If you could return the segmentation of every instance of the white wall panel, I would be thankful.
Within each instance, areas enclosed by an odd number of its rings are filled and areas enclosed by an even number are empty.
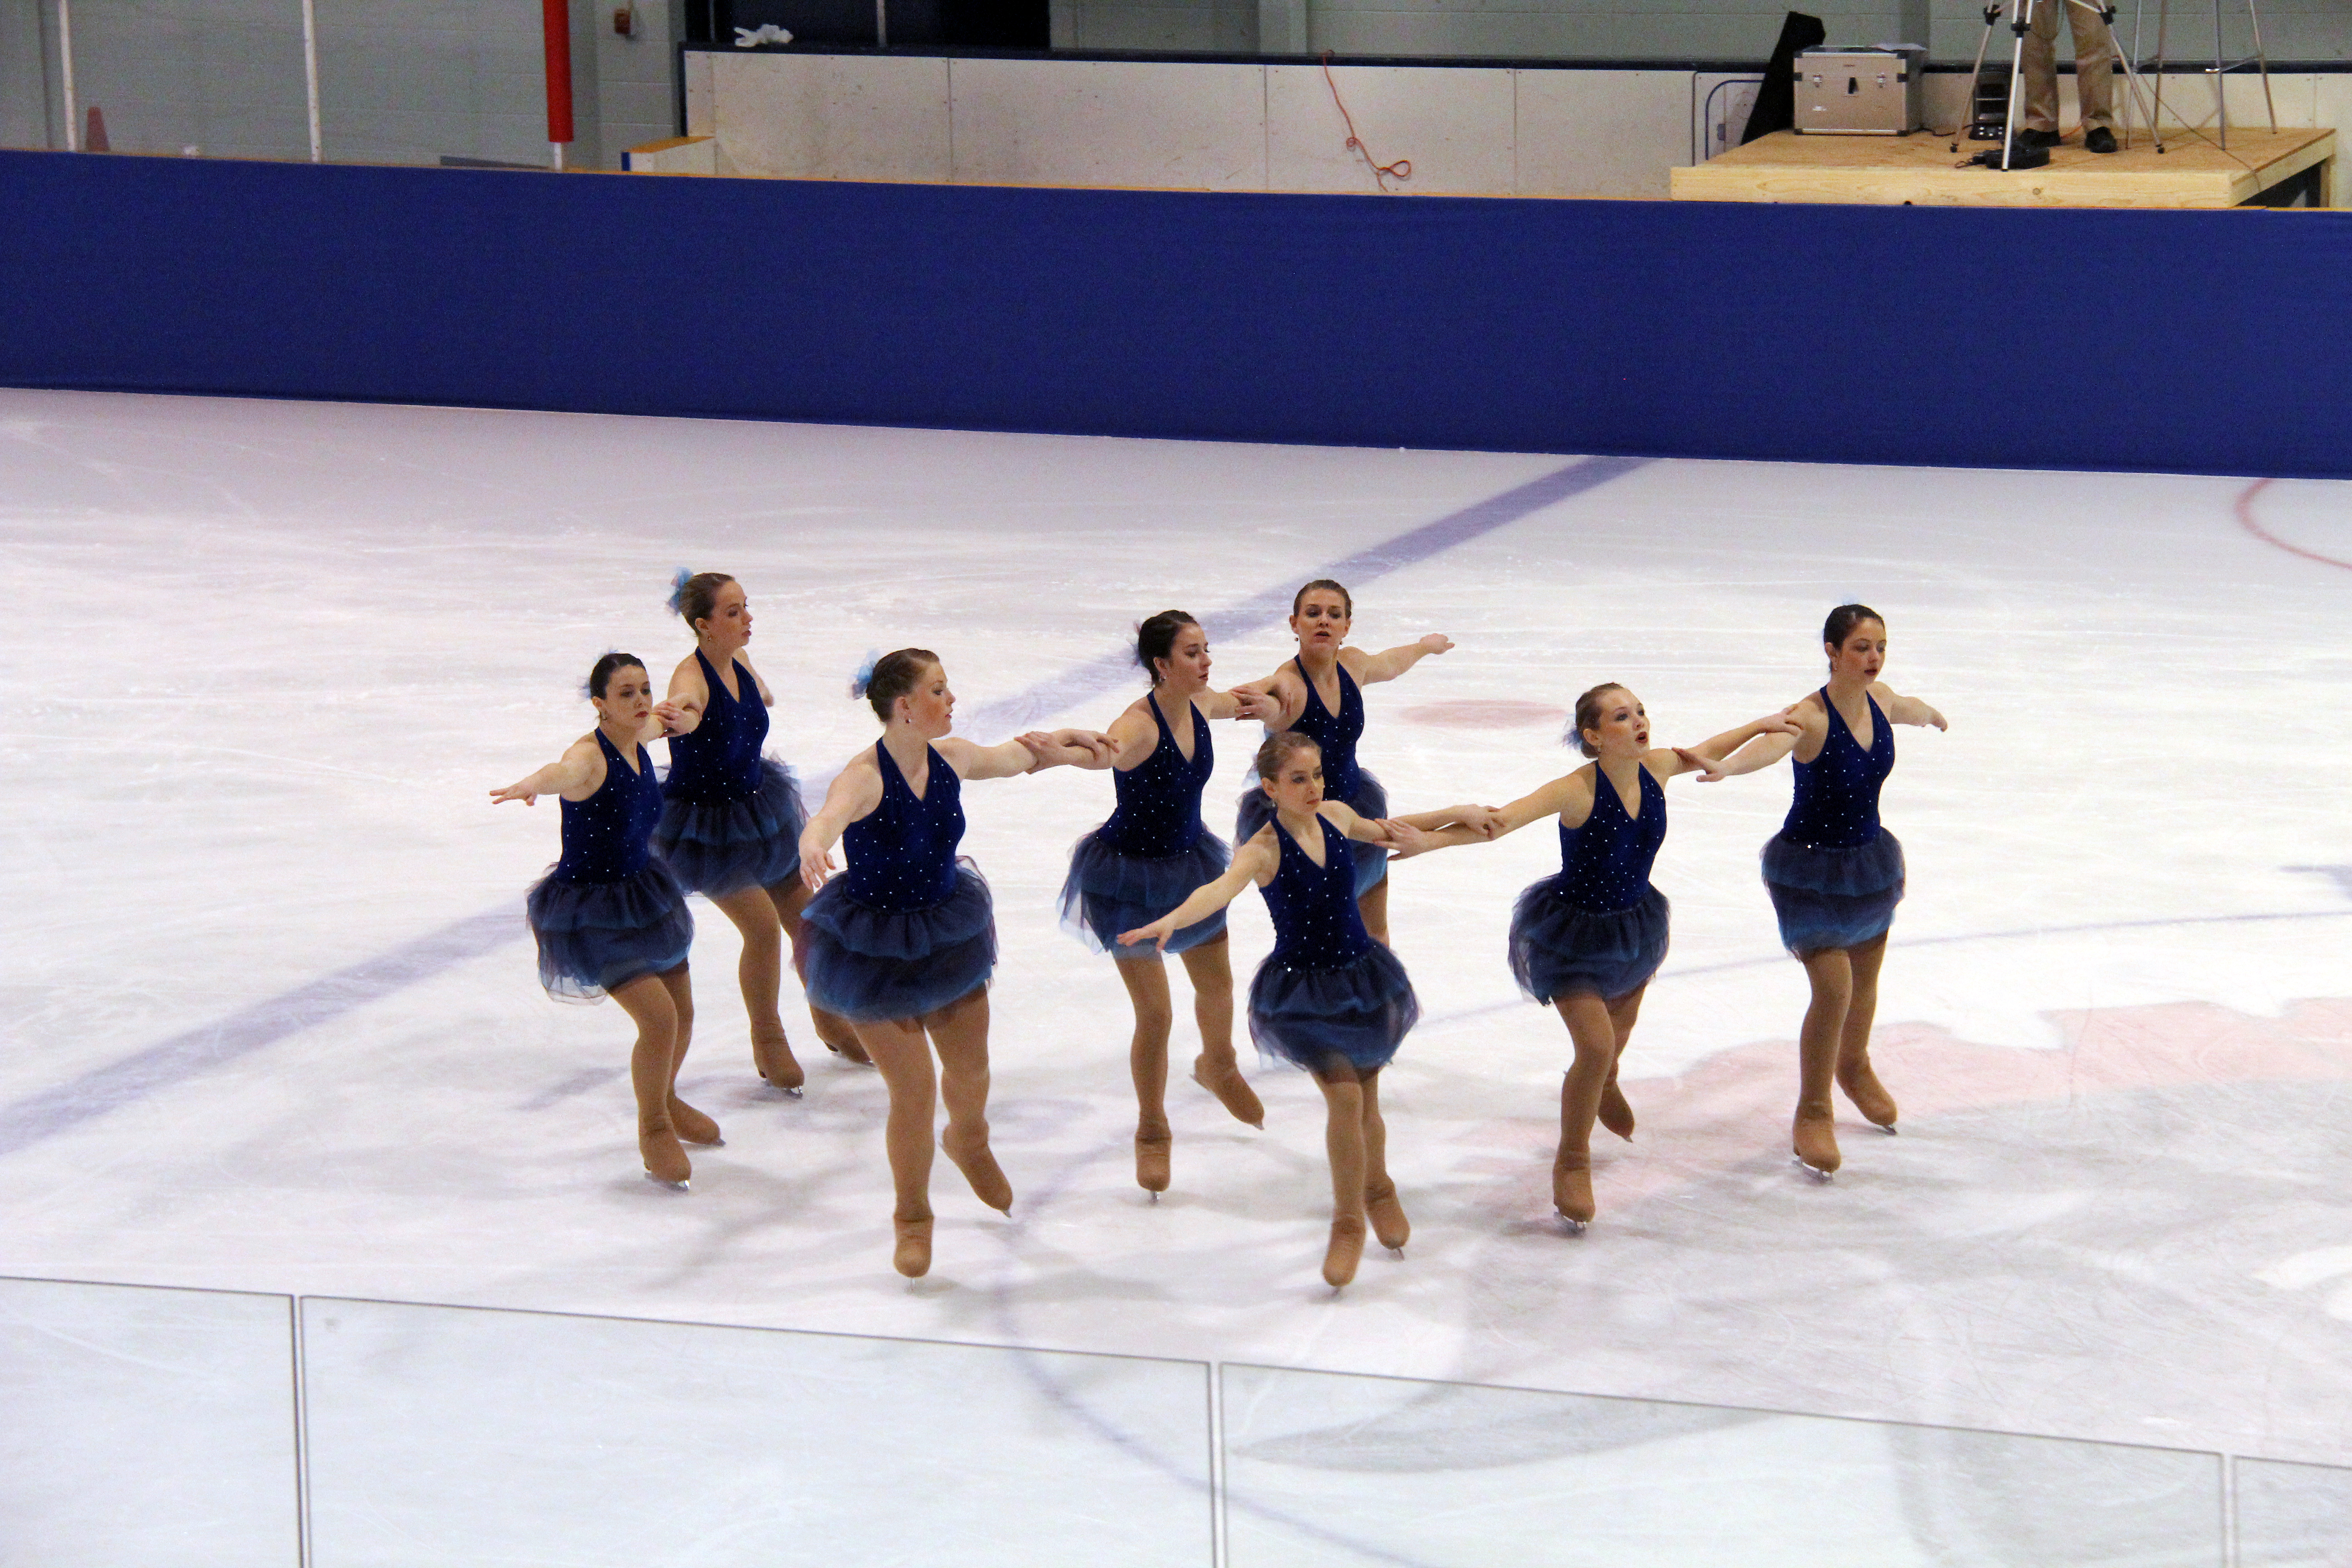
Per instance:
[[[954,179],[982,184],[1097,185],[1218,190],[1258,190],[1267,184],[1262,68],[1255,64],[1198,64],[961,58],[952,62]]]
[[[945,58],[746,53],[709,55],[722,172],[785,177],[943,183],[953,178],[949,126],[949,63]]]
[[[1517,70],[1517,192],[1526,195],[1662,198],[1667,195],[1667,170],[1689,162],[1691,73],[1685,71]]]
[[[1515,190],[1512,71],[1506,69],[1351,67],[1332,68],[1328,83],[1320,66],[1268,66],[1265,89],[1268,184],[1275,190],[1329,193],[1371,193],[1379,187],[1364,157],[1348,147],[1349,127],[1333,98],[1333,83],[1352,117],[1357,135],[1382,164],[1410,159],[1412,177],[1391,188],[1423,195],[1504,195]]]

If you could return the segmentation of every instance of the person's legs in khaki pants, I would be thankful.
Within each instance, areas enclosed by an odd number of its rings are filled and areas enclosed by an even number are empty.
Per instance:
[[[2035,0],[2031,27],[2023,42],[2022,67],[2024,95],[2022,129],[2054,133],[2059,130],[2059,98],[2055,69],[2055,47],[2062,13],[2065,14],[2074,40],[2082,126],[2085,130],[2114,127],[2112,78],[2116,56],[2112,36],[2101,12],[2078,0]]]

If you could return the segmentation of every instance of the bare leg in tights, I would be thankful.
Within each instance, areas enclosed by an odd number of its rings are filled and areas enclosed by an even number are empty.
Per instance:
[[[1868,1119],[1884,1127],[1894,1124],[1895,1102],[1878,1084],[1869,1061],[1868,1043],[1875,1008],[1877,982],[1886,938],[1883,935],[1853,948],[1822,949],[1802,956],[1812,993],[1801,1034],[1801,1086],[1792,1130],[1793,1152],[1809,1168],[1824,1174],[1835,1172],[1843,1162],[1834,1136],[1832,1088],[1843,1082]]]
[[[797,942],[801,909],[809,895],[804,884],[796,881],[775,889],[751,887],[712,900],[735,926],[741,937],[739,981],[750,1026],[754,1063],[762,1079],[782,1090],[798,1090],[805,1081],[805,1072],[792,1051],[779,1011],[782,945],[785,932],[790,930]],[[813,1008],[818,1034],[831,1047],[864,1058],[846,1019]]]
[[[802,948],[803,925],[802,914],[813,893],[801,879],[794,878],[766,889],[784,935],[796,956]],[[816,1034],[828,1049],[851,1060],[870,1066],[850,1020],[810,1003],[810,1011]]]
[[[682,1042],[677,995],[685,989],[687,971],[683,965],[665,975],[641,975],[609,993],[637,1026],[637,1037],[631,1057],[631,1079],[638,1110],[640,1149],[646,1173],[656,1180],[684,1188],[691,1176],[690,1164],[679,1142],[679,1131],[670,1109]]]
[[[1165,1112],[1168,1053],[1172,1028],[1172,998],[1164,962],[1149,947],[1122,952],[1116,964],[1134,1007],[1135,1026],[1130,1047],[1130,1068],[1139,1110],[1136,1137],[1136,1180],[1145,1190],[1157,1194],[1170,1186],[1172,1135]],[[1195,1017],[1204,1048],[1194,1065],[1193,1079],[1215,1094],[1235,1118],[1262,1126],[1264,1109],[1240,1073],[1232,1041],[1233,990],[1226,939],[1221,935],[1181,954],[1193,987]]]
[[[1009,1213],[1013,1194],[989,1148],[986,1107],[990,1076],[987,1047],[988,1005],[984,987],[918,1020],[860,1021],[855,1028],[890,1092],[885,1138],[896,1194],[894,1219],[898,1238],[893,1266],[910,1279],[929,1272],[933,1217],[929,1198],[936,1101],[947,1100],[947,1126],[939,1140],[985,1204]]]
[[[1393,1184],[1385,1164],[1385,1126],[1379,1110],[1377,1094],[1378,1068],[1364,1072],[1336,1058],[1314,1074],[1327,1101],[1327,1151],[1331,1169],[1334,1210],[1322,1277],[1336,1289],[1351,1282],[1360,1261],[1367,1228],[1367,1187],[1375,1184],[1393,1197]]]
[[[1606,1097],[1614,1085],[1619,1061],[1637,1019],[1644,986],[1610,1004],[1590,992],[1556,996],[1555,1005],[1569,1030],[1576,1056],[1564,1079],[1561,1099],[1561,1132],[1553,1173],[1555,1205],[1562,1215],[1580,1227],[1593,1219],[1597,1209],[1591,1184],[1590,1136]],[[1628,1131],[1633,1123],[1629,1108],[1623,1119]]]

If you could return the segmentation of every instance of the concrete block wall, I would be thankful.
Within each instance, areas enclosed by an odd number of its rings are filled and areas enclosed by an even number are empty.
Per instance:
[[[520,0],[315,0],[324,154],[331,161],[432,164],[447,156],[541,166],[548,163],[541,11]],[[102,109],[115,149],[173,153],[193,144],[208,155],[307,159],[310,150],[299,0],[75,0],[71,9],[77,98]],[[621,150],[674,131],[673,66],[679,0],[636,0],[635,36],[620,37],[611,25],[617,0],[574,0],[572,8],[575,137],[565,156],[572,168],[617,168]],[[64,147],[66,140],[55,0],[0,0],[0,146]]]
[[[1342,54],[1614,60],[1761,60],[1769,52],[1788,9],[1821,16],[1833,42],[1912,41],[1926,44],[1937,61],[1969,60],[1986,29],[1975,0],[1054,0],[1054,41],[1056,48],[1274,53],[1328,50]],[[2275,59],[2314,62],[2352,60],[2352,6],[2340,0],[2258,0],[2266,46]],[[2210,8],[2200,5],[2174,5],[2169,43],[2177,58],[2211,57]],[[2225,52],[2231,60],[2252,54],[2251,33],[2241,0],[2224,0]],[[2154,56],[2156,15],[2148,6],[2140,52]],[[2120,4],[2119,26],[2128,45],[2137,4]]]

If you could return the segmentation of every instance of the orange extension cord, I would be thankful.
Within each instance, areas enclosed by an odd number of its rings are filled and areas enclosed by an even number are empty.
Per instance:
[[[1384,165],[1378,161],[1358,136],[1350,115],[1345,106],[1330,71],[1331,52],[1328,50],[1321,54],[1322,70],[1335,103],[1347,125],[1348,132],[1345,148],[1362,156],[1375,176],[1376,184],[1383,193],[1389,190],[1387,181],[1392,178],[1402,183],[1412,178],[1412,163],[1409,158],[1402,158]]]

